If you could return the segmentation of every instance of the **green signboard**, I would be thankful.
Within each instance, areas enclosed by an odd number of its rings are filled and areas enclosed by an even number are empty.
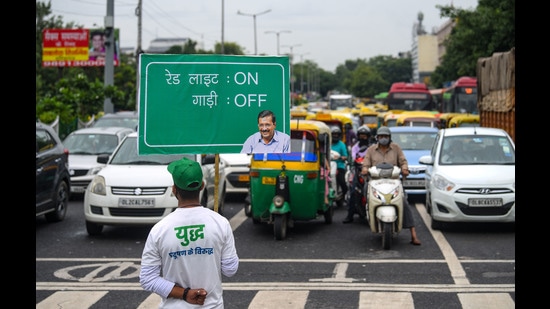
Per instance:
[[[248,136],[258,131],[258,114],[263,110],[272,110],[276,117],[276,129],[290,135],[289,60],[287,56],[243,56],[221,55],[196,55],[140,54],[139,79],[139,102],[138,151],[139,155],[154,154],[175,154],[192,153],[199,154],[238,153]]]

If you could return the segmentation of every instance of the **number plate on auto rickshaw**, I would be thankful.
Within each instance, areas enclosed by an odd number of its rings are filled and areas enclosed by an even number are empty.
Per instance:
[[[267,185],[275,185],[276,183],[276,177],[268,177],[264,176],[263,178],[262,176],[262,184]]]

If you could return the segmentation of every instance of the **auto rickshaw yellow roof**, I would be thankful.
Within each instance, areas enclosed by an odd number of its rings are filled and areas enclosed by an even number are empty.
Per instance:
[[[331,131],[329,126],[325,123],[321,121],[313,120],[305,120],[291,119],[290,122],[290,126],[291,130],[307,130],[314,131],[318,134],[327,133],[325,134],[331,135]]]
[[[480,116],[477,114],[460,114],[451,118],[448,123],[448,127],[457,127],[461,125],[463,123],[479,123],[480,121]]]

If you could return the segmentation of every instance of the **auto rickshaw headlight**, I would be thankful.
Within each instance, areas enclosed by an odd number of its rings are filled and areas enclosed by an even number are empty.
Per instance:
[[[285,201],[284,197],[280,195],[275,195],[273,199],[273,203],[275,206],[275,207],[279,208],[283,206]]]

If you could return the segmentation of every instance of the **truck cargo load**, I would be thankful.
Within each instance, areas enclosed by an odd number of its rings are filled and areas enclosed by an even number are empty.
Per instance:
[[[478,95],[478,105],[480,117],[480,126],[500,128],[506,131],[515,142],[515,47],[507,52],[495,53],[490,57],[479,58],[477,63]]]

